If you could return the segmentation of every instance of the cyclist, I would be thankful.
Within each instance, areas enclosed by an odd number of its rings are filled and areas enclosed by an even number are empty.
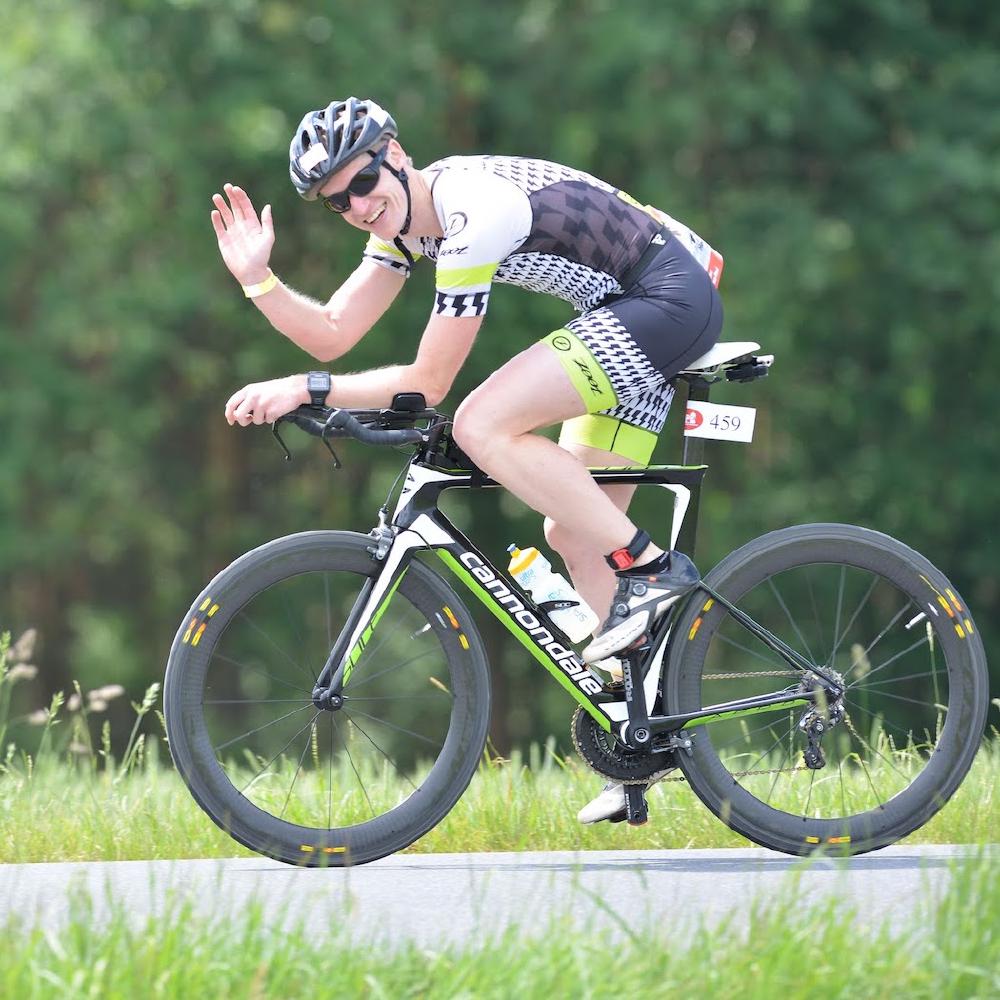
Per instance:
[[[372,328],[395,299],[420,256],[437,262],[434,307],[411,363],[351,374],[314,372],[248,385],[229,398],[225,412],[229,424],[266,424],[306,402],[341,407],[387,407],[397,392],[422,392],[431,406],[441,403],[471,349],[488,307],[492,282],[506,282],[563,298],[580,315],[505,363],[463,401],[455,415],[453,438],[481,469],[545,517],[545,538],[563,559],[581,596],[596,609],[611,606],[608,615],[582,656],[615,674],[616,655],[642,638],[653,619],[698,583],[698,570],[684,554],[659,548],[626,515],[634,486],[597,487],[586,466],[646,465],[673,397],[666,381],[713,346],[722,326],[722,306],[712,279],[684,244],[705,247],[693,234],[656,209],[642,206],[622,191],[584,172],[542,160],[503,156],[451,156],[417,171],[399,143],[395,120],[374,101],[349,98],[305,114],[290,144],[290,177],[300,196],[323,205],[369,236],[361,263],[325,304],[290,289],[268,266],[275,236],[270,205],[257,212],[245,190],[229,184],[213,197],[212,221],[224,262],[257,307],[277,330],[323,363],[340,358]],[[613,783],[579,814],[582,822],[624,818],[624,788]],[[532,432],[561,422],[559,444]]]

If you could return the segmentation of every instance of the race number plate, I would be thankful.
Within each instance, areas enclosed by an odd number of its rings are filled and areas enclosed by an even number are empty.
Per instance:
[[[725,440],[748,443],[752,441],[756,412],[755,408],[722,405],[701,401],[689,401],[687,405],[684,432],[684,436]]]

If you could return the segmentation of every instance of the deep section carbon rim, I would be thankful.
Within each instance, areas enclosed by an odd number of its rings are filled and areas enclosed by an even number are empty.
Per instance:
[[[983,651],[967,607],[945,578],[915,553],[884,535],[845,526],[811,526],[775,533],[745,547],[719,567],[712,585],[752,618],[812,662],[842,678],[845,690],[841,705],[820,706],[822,767],[807,767],[808,740],[801,726],[807,706],[727,719],[694,729],[695,753],[681,764],[697,793],[728,824],[763,845],[801,855],[822,846],[855,853],[890,843],[921,825],[946,801],[968,769],[981,735],[986,704]],[[801,674],[702,594],[678,623],[669,689],[678,712],[768,693],[798,684]]]
[[[440,820],[467,785],[482,748],[489,703],[485,664],[467,612],[443,583],[419,563],[411,566],[377,623],[343,691],[343,707],[336,711],[320,711],[311,700],[313,684],[374,563],[358,546],[292,546],[282,556],[269,555],[209,587],[202,601],[219,608],[196,646],[179,633],[168,674],[168,721],[175,758],[197,799],[217,823],[250,848],[297,864],[357,864],[405,847]]]

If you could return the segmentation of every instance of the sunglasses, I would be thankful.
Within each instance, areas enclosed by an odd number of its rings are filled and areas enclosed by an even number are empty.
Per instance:
[[[375,188],[379,181],[381,167],[388,150],[388,144],[378,153],[373,155],[372,160],[367,164],[353,177],[345,190],[322,198],[322,202],[329,211],[339,214],[346,213],[350,207],[350,199],[352,195],[359,196],[366,196]]]

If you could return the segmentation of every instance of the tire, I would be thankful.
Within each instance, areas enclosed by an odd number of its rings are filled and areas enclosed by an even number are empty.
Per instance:
[[[988,705],[988,678],[984,648],[966,606],[948,580],[921,555],[885,534],[849,525],[813,524],[779,530],[756,539],[725,558],[705,579],[707,584],[808,659],[842,674],[848,686],[844,698],[845,718],[828,729],[820,741],[826,765],[816,770],[804,766],[805,735],[797,728],[806,706],[726,719],[684,731],[693,737],[692,752],[678,754],[680,766],[695,793],[725,824],[761,846],[794,855],[815,853],[859,854],[891,844],[922,826],[944,805],[966,775],[981,741]],[[663,676],[666,712],[682,713],[796,685],[801,676],[702,592],[696,591],[674,626]]]
[[[340,711],[321,711],[312,704],[311,687],[366,579],[381,568],[368,552],[369,537],[348,532],[316,531],[276,539],[246,554],[220,573],[195,601],[173,641],[166,672],[164,701],[168,740],[175,764],[199,805],[230,836],[255,852],[298,866],[340,866],[365,863],[406,848],[436,825],[449,812],[468,785],[484,750],[490,710],[488,663],[471,615],[448,585],[419,560],[412,561],[379,619],[343,691],[344,705]]]

